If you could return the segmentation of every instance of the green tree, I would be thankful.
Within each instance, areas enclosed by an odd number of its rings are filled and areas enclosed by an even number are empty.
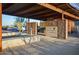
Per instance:
[[[22,32],[22,28],[25,24],[26,22],[25,18],[20,17],[16,17],[16,19],[14,23],[15,25],[13,26],[18,27],[19,32]]]

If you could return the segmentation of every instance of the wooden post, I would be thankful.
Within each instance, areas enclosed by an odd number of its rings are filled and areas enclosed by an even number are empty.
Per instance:
[[[66,35],[65,39],[69,38],[68,37],[68,19],[66,19],[66,26],[65,24],[66,28],[65,30],[66,30],[65,34],[66,32],[65,36]]]
[[[28,26],[29,26],[27,23],[31,22],[30,21],[28,17],[27,19],[26,26],[27,31],[25,32],[28,33],[29,33],[28,29],[29,30]]]
[[[27,22],[30,22],[30,19],[28,18]]]
[[[2,50],[2,4],[0,2],[0,53]]]
[[[64,12],[62,10],[62,20],[64,20]]]

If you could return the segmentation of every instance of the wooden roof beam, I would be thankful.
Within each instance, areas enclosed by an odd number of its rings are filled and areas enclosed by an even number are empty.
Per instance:
[[[58,8],[53,5],[46,3],[37,3],[40,5],[50,9],[56,11],[60,13],[62,13],[70,17],[77,19],[79,19],[79,16],[76,16],[63,10],[59,8]]]

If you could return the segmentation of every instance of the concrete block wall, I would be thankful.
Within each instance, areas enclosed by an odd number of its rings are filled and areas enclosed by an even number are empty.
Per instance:
[[[37,35],[37,23],[35,22],[28,22],[27,24],[26,22],[26,27],[28,35],[29,34],[31,34],[31,31],[33,35]]]
[[[63,39],[67,39],[68,35],[68,20],[67,19],[61,20],[63,19],[58,19],[58,38]]]
[[[62,20],[61,18],[57,19],[51,19],[52,22],[56,24],[58,25],[56,25],[58,29],[57,33],[57,37],[61,39],[67,39],[68,35],[68,20],[66,19]],[[50,21],[48,18],[48,23]],[[53,24],[53,26],[54,26],[54,25]]]
[[[51,34],[50,36],[52,36],[52,35],[57,33],[57,38],[60,38],[60,39],[67,39],[68,36],[68,20],[67,19],[64,19],[64,20],[60,18],[59,19],[48,19],[47,21],[44,22],[44,24],[42,23],[47,29],[48,27],[52,27],[53,28],[53,27],[57,27],[57,30],[56,31],[52,31],[50,28]],[[36,27],[37,27],[36,23],[27,23],[27,33],[30,33],[30,31],[29,31],[32,26],[33,30],[32,32],[34,34],[37,32],[37,28]],[[47,35],[47,32],[50,32],[45,30],[45,33]],[[58,31],[56,32],[56,31]],[[42,25],[41,25],[42,26]],[[49,33],[48,34],[49,34]]]
[[[46,27],[47,26],[57,26],[57,20],[46,20],[48,21],[40,22],[40,26]]]

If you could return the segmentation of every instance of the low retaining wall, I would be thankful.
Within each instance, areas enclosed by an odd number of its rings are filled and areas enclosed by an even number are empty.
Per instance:
[[[2,49],[5,49],[9,47],[14,47],[23,45],[31,43],[40,41],[40,37],[38,36],[34,36],[32,37],[20,38],[13,38],[15,39],[11,38],[7,39],[2,41]]]
[[[10,32],[8,33],[2,33],[2,36],[11,36],[18,35],[20,33],[14,32]]]

